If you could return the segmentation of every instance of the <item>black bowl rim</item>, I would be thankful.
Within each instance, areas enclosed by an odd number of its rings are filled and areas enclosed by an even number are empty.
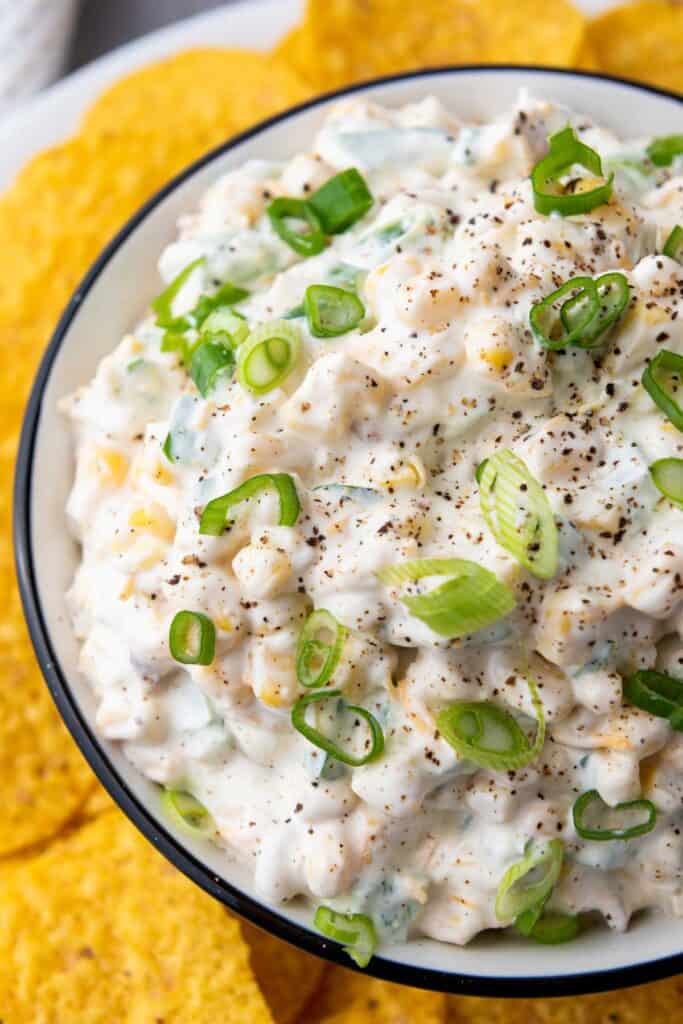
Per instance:
[[[83,300],[121,245],[154,208],[197,171],[245,141],[296,114],[338,98],[388,84],[444,74],[527,72],[593,79],[657,95],[683,103],[683,99],[670,91],[608,74],[530,65],[470,65],[437,67],[381,77],[319,95],[260,122],[206,153],[161,188],[130,218],[98,256],[74,292],[59,321],[39,365],[24,417],[15,472],[13,506],[13,529],[16,569],[24,612],[35,653],[53,699],[75,741],[102,784],[136,827],[170,862],[212,896],[255,925],[309,953],[351,969],[356,969],[340,946],[275,912],[221,878],[157,823],[111,763],[71,691],[50,640],[35,578],[30,522],[30,505],[34,452],[44,393],[56,357]],[[683,952],[622,967],[563,975],[500,977],[493,975],[468,975],[404,964],[375,955],[364,973],[384,980],[440,992],[503,997],[541,997],[582,994],[632,986],[683,973]]]

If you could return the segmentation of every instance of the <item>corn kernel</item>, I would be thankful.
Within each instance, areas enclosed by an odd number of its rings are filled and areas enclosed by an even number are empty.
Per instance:
[[[130,513],[129,525],[135,529],[152,535],[167,541],[172,541],[175,535],[175,524],[160,505],[154,504],[152,506],[139,508]]]

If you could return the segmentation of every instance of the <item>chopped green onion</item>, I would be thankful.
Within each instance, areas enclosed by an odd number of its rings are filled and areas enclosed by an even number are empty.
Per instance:
[[[515,863],[507,870],[498,887],[495,904],[495,913],[497,918],[502,921],[514,920],[527,911],[545,902],[559,878],[563,857],[563,843],[558,839],[553,839],[543,843],[533,840],[528,843],[524,857]]]
[[[314,926],[327,937],[344,945],[344,950],[359,967],[363,968],[367,966],[377,946],[376,932],[371,918],[363,914],[346,914],[335,911],[326,906],[322,905],[317,908],[314,918]]]
[[[653,481],[660,492],[678,507],[683,509],[683,459],[671,457],[657,460],[650,467],[650,473]]]
[[[228,513],[234,506],[259,494],[265,490],[275,490],[279,498],[279,516],[278,525],[291,526],[296,522],[300,511],[300,505],[295,484],[291,476],[285,473],[261,474],[253,476],[231,491],[210,501],[203,510],[200,521],[199,534],[219,536],[233,524],[227,517]]]
[[[320,252],[325,248],[326,242],[319,217],[308,201],[294,198],[280,197],[272,201],[267,208],[267,215],[274,230],[283,241],[298,254],[305,257],[310,257]],[[292,220],[305,222],[299,231],[291,225]]]
[[[541,301],[531,307],[529,319],[533,335],[541,346],[553,350],[557,350],[579,343],[587,330],[599,314],[600,304],[596,283],[591,277],[577,277],[568,281]],[[562,310],[570,303],[574,311],[571,328],[567,327],[562,318]]]
[[[167,329],[164,333],[161,344],[161,352],[177,352],[186,364],[188,360],[188,341],[185,335],[179,331],[175,330]]]
[[[203,322],[201,330],[201,338],[213,341],[219,341],[228,347],[236,348],[249,336],[249,327],[245,318],[228,307],[222,305],[210,313]]]
[[[302,302],[294,306],[284,313],[282,318],[286,320],[303,318],[306,314],[305,308],[303,302]]]
[[[343,232],[358,220],[363,217],[373,204],[373,198],[364,179],[357,169],[350,168],[334,176],[309,197],[308,203],[317,215],[326,234],[331,235]]]
[[[185,831],[198,836],[205,836],[213,830],[213,821],[207,809],[193,796],[183,791],[174,789],[165,789],[161,797],[161,805],[171,820]]]
[[[161,327],[171,328],[177,325],[180,321],[173,316],[172,309],[173,302],[195,269],[205,262],[205,257],[200,257],[186,266],[156,298],[152,303],[151,307],[157,315],[156,324]],[[183,326],[189,326],[184,320]]]
[[[580,933],[580,920],[578,916],[565,914],[554,911],[550,911],[537,915],[535,910],[529,910],[518,916],[514,922],[515,930],[541,944],[555,945],[571,941]]]
[[[364,708],[346,703],[340,690],[324,690],[307,694],[297,700],[292,709],[291,718],[293,727],[310,742],[338,761],[353,767],[358,767],[364,765],[380,756],[384,749],[384,736],[380,725],[376,718]],[[370,751],[366,754],[357,758],[343,750],[334,742],[313,726],[309,725],[306,719],[307,708],[312,704],[339,697],[341,710],[350,712],[365,722],[369,729]]]
[[[174,463],[175,459],[173,452],[172,441],[172,436],[170,432],[169,432],[166,437],[162,447],[162,450],[169,462]]]
[[[587,349],[597,348],[604,342],[606,333],[624,312],[630,297],[630,287],[625,276],[618,272],[611,272],[601,276],[595,280],[598,295],[599,305],[591,322],[583,327],[580,340],[574,343],[579,347]],[[564,302],[560,311],[560,317],[565,328],[571,335],[579,324],[584,324],[584,299],[581,294]]]
[[[266,393],[281,384],[294,368],[300,355],[301,343],[299,331],[294,325],[284,320],[277,320],[258,326],[239,347],[238,352],[237,379],[243,387],[258,395]]]
[[[194,321],[194,325],[198,328],[202,327],[207,319],[212,313],[220,308],[234,305],[248,297],[249,292],[226,281],[213,295],[203,294],[190,314]]]
[[[184,610],[177,613],[172,621],[169,632],[169,646],[172,657],[181,664],[191,664],[209,665],[213,661],[215,653],[215,627],[211,619],[201,613]]]
[[[326,684],[334,672],[338,664],[348,630],[333,617],[331,613],[323,609],[314,610],[308,617],[299,637],[296,660],[296,670],[299,683],[308,688],[317,688]]]
[[[365,308],[356,294],[337,287],[326,285],[312,285],[307,288],[305,295],[305,308],[311,332],[316,337],[334,337],[342,335],[356,328],[365,315]]]
[[[545,717],[535,681],[530,677],[526,677],[537,718],[537,728],[534,742],[530,743],[524,731],[510,712],[489,701],[458,701],[450,705],[439,713],[436,720],[437,728],[445,740],[464,758],[483,767],[500,771],[516,770],[530,763],[542,750],[545,738]]]
[[[556,574],[558,563],[558,533],[550,503],[542,487],[531,474],[522,460],[508,449],[503,449],[487,459],[479,478],[481,510],[487,523],[497,541],[527,569],[541,579],[550,579]]]
[[[656,808],[650,800],[640,799],[619,803],[613,809],[603,801],[597,790],[590,790],[582,794],[575,802],[572,809],[573,822],[577,833],[581,838],[597,841],[619,840],[625,841],[650,832],[654,829],[656,822]],[[610,828],[601,826],[599,820],[592,825],[587,822],[591,812],[597,812],[598,818],[607,819],[611,816],[618,817],[621,823]],[[627,824],[636,815],[635,824]]]
[[[671,393],[662,386],[657,378],[658,371],[662,371],[674,374],[678,377],[679,381],[683,383],[683,356],[667,350],[660,350],[644,370],[641,380],[643,386],[654,402],[679,431],[683,432],[683,411]]]
[[[583,167],[593,175],[603,177],[602,160],[597,152],[578,140],[571,126],[549,137],[549,152],[533,169],[531,177],[535,209],[542,214],[557,212],[564,216],[586,213],[608,201],[612,193],[613,172],[606,181],[596,187],[584,192],[566,192],[558,181],[576,165]]]
[[[677,224],[672,230],[667,239],[662,250],[663,254],[683,264],[683,227]]]
[[[669,136],[659,137],[654,139],[647,148],[646,153],[651,162],[657,166],[669,166],[677,155],[683,154],[683,134],[675,134]]]
[[[397,586],[432,576],[449,576],[448,581],[427,594],[400,598],[403,604],[432,630],[442,636],[461,637],[490,625],[512,611],[516,602],[509,589],[490,571],[471,561],[459,559],[416,559],[383,569],[376,574],[383,584]]]
[[[235,363],[234,354],[231,348],[227,348],[222,343],[212,340],[205,340],[193,349],[190,366],[190,375],[202,396],[206,397],[215,387],[219,377],[231,373]]]
[[[654,670],[640,670],[627,677],[623,685],[623,693],[632,704],[658,717],[668,719],[675,729],[683,732],[683,727],[677,723],[683,710],[683,681]]]

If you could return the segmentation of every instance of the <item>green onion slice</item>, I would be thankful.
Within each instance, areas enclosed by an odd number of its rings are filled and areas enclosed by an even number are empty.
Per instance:
[[[208,665],[212,663],[215,653],[215,627],[211,619],[202,613],[184,610],[177,613],[172,620],[169,632],[169,646],[172,657],[181,664],[192,664]]]
[[[220,377],[232,372],[235,362],[233,350],[220,342],[213,340],[204,340],[192,351],[190,366],[190,375],[202,396],[206,397],[215,387]]]
[[[295,484],[291,476],[284,473],[254,475],[231,491],[210,501],[203,510],[200,521],[199,534],[219,536],[233,524],[228,518],[228,513],[234,506],[259,494],[265,490],[275,490],[279,498],[279,514],[278,525],[291,526],[296,522],[300,511],[300,504]]]
[[[509,449],[504,449],[487,458],[479,474],[480,502],[483,515],[496,540],[533,574],[542,579],[550,579],[556,574],[558,563],[558,533],[550,503],[543,489],[528,470],[524,462]]]
[[[314,918],[314,926],[327,937],[344,945],[344,950],[359,967],[363,968],[367,966],[377,946],[377,938],[372,920],[369,916],[362,914],[346,914],[335,911],[321,904],[316,910]]]
[[[546,842],[531,840],[527,845],[524,857],[515,863],[507,870],[498,887],[495,904],[496,917],[501,921],[515,920],[527,911],[543,904],[547,899],[559,878],[563,859],[563,843],[558,839],[553,839]]]
[[[337,667],[348,630],[325,609],[317,609],[308,616],[299,638],[296,659],[296,670],[299,683],[308,688],[317,688],[326,684]]]
[[[654,670],[639,670],[625,679],[623,686],[623,693],[632,704],[658,717],[668,719],[674,728],[683,731],[682,727],[676,724],[683,712],[683,681]]]
[[[683,356],[667,350],[660,350],[649,363],[642,374],[641,383],[654,402],[678,430],[683,432],[683,411],[669,390],[664,387],[657,378],[660,371],[675,375],[679,386],[683,385]]]
[[[171,328],[180,325],[186,327],[190,325],[182,318],[174,318],[172,311],[173,302],[195,269],[205,262],[205,257],[200,257],[192,262],[182,270],[160,294],[152,302],[151,307],[157,315],[156,322],[158,327]]]
[[[488,626],[511,612],[515,606],[515,600],[510,590],[490,571],[471,561],[459,559],[416,559],[383,569],[376,574],[384,585],[397,586],[433,576],[448,576],[448,581],[427,594],[400,598],[403,604],[432,630],[442,636],[461,637]]]
[[[365,308],[355,293],[329,285],[312,285],[306,289],[304,305],[311,332],[316,337],[334,337],[342,335],[354,329],[359,325],[365,314]]]
[[[542,347],[552,350],[556,350],[580,343],[584,335],[599,315],[600,303],[596,282],[591,277],[577,277],[566,282],[559,288],[531,307],[529,319],[533,335]],[[568,304],[573,310],[571,317],[571,327],[567,327],[561,312]]]
[[[545,738],[545,715],[536,684],[532,677],[526,677],[537,718],[536,736],[532,744],[524,731],[510,712],[491,702],[456,701],[437,714],[436,725],[443,738],[464,758],[483,767],[499,771],[514,771],[530,763],[542,750]]]
[[[325,248],[326,242],[320,219],[310,203],[302,199],[279,197],[270,203],[266,211],[271,224],[278,236],[298,254],[305,257],[310,257],[320,252]],[[298,229],[292,225],[292,221],[304,222]]]
[[[166,437],[162,447],[162,450],[168,461],[175,464],[175,458],[173,452],[173,447],[172,436],[170,432],[169,432]]]
[[[213,831],[213,821],[207,809],[194,797],[186,792],[175,789],[165,789],[161,797],[162,807],[170,819],[185,831],[196,836],[205,836]]]
[[[266,393],[280,385],[291,372],[299,359],[301,342],[299,330],[293,324],[283,320],[277,320],[258,326],[239,347],[238,352],[237,379],[242,386],[257,395]]]
[[[357,767],[364,765],[380,756],[384,749],[384,736],[380,725],[376,718],[364,708],[346,703],[340,690],[324,690],[307,694],[297,700],[292,709],[291,720],[295,729],[311,743],[323,750],[334,759],[350,766]],[[306,718],[307,709],[311,704],[338,698],[341,710],[348,712],[363,720],[368,725],[370,746],[368,753],[358,758],[340,748],[337,744],[309,723]]]
[[[683,509],[683,459],[672,457],[657,460],[650,467],[650,472],[652,479],[659,491],[678,507]]]
[[[654,139],[647,148],[646,153],[651,162],[657,166],[669,166],[677,155],[683,154],[683,134],[675,134],[669,136],[659,137]]]
[[[672,230],[667,239],[662,250],[664,254],[682,264],[683,264],[683,227],[677,224]]]
[[[237,348],[249,336],[249,327],[245,317],[226,306],[221,306],[211,312],[202,323],[201,338],[214,341],[219,340],[227,347]]]
[[[612,193],[613,173],[603,183],[592,189],[581,192],[570,192],[560,184],[559,179],[568,173],[573,166],[581,166],[594,175],[603,177],[602,160],[597,152],[578,140],[571,126],[549,137],[549,152],[533,169],[531,177],[535,209],[542,214],[557,212],[564,216],[586,213],[608,201]]]
[[[213,295],[202,294],[191,314],[196,328],[202,328],[209,316],[218,309],[236,304],[248,297],[249,292],[226,281]]]
[[[580,920],[578,916],[552,911],[538,913],[534,908],[523,913],[516,918],[514,925],[517,931],[541,944],[553,945],[568,942],[576,938],[580,930]]]
[[[606,333],[624,312],[630,297],[630,288],[626,277],[618,272],[611,272],[601,276],[595,280],[599,304],[592,320],[582,328],[581,338],[574,343],[582,348],[588,349],[597,348],[604,342]],[[569,334],[573,333],[579,324],[584,325],[585,299],[581,294],[563,303],[560,312],[560,317],[565,328]]]
[[[373,204],[373,198],[364,179],[356,168],[349,168],[331,178],[309,197],[308,203],[319,219],[325,233],[331,235],[343,232],[358,220],[363,217]]]
[[[619,803],[613,809],[603,801],[597,790],[591,790],[581,794],[574,804],[572,810],[573,822],[577,833],[581,838],[598,841],[620,840],[625,841],[648,833],[654,829],[656,822],[656,809],[653,803],[645,798]],[[611,827],[605,827],[601,822],[607,822],[615,819],[616,823]]]

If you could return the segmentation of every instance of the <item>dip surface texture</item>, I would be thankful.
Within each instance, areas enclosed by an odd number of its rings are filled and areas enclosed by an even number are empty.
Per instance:
[[[587,118],[523,95],[511,110],[489,124],[463,124],[432,99],[395,111],[352,98],[335,106],[310,149],[284,164],[253,160],[217,180],[159,259],[165,286],[194,263],[170,305],[173,320],[150,314],[102,361],[93,380],[63,402],[75,435],[77,466],[67,517],[83,553],[68,599],[85,674],[97,697],[96,728],[103,737],[119,742],[135,768],[163,788],[192,795],[206,810],[211,838],[253,869],[257,895],[274,904],[296,898],[371,917],[380,943],[420,934],[462,945],[484,929],[510,927],[514,915],[495,907],[506,871],[555,840],[563,860],[546,908],[572,915],[595,910],[617,931],[642,907],[683,914],[683,732],[626,698],[622,688],[637,671],[652,670],[683,680],[683,511],[656,486],[649,468],[657,460],[683,458],[683,435],[640,383],[647,364],[659,351],[683,352],[683,266],[661,252],[672,229],[683,222],[683,158],[658,167],[644,157],[650,139],[621,141]],[[516,455],[548,511],[557,556],[545,578],[526,568],[481,507],[487,459],[508,451]],[[530,328],[530,310],[571,279],[623,274],[629,298],[596,347],[544,347]],[[529,174],[548,151],[548,138],[569,124],[615,176],[609,200],[578,216],[537,213]],[[306,258],[279,236],[266,210],[276,197],[307,199],[335,174],[356,167],[375,200],[365,214]],[[385,570],[419,559],[462,560],[494,575],[512,608],[475,632],[441,628],[419,600],[451,579],[436,572],[397,583]],[[228,283],[248,293],[227,303],[240,315],[228,323],[233,339],[272,321],[290,341],[270,349],[268,372],[292,359],[279,385],[256,394],[241,350],[198,368],[190,348],[202,338],[197,303]],[[482,702],[503,712],[503,752],[511,720],[529,747],[545,723],[543,748],[522,767],[492,767],[455,749],[436,722],[456,702]],[[224,533],[199,532],[205,506],[258,474],[287,474],[301,506],[293,525],[281,525],[282,498],[271,484],[229,508]],[[339,645],[321,688],[302,686],[301,633],[313,609],[325,609]],[[586,792],[597,792],[585,814],[592,828],[615,829],[623,802],[649,800],[657,813],[653,829],[625,839],[587,839],[577,831],[573,807]],[[172,655],[168,632],[178,611],[206,615],[216,638],[210,663],[182,664]],[[336,288],[332,312],[355,325],[339,336],[314,336],[306,289],[317,284]],[[305,720],[359,767],[336,758],[294,728],[291,711],[303,695],[338,691],[304,709]],[[331,650],[329,626],[311,655],[309,680],[323,677],[319,664]],[[347,706],[364,709],[381,731],[384,749],[373,756],[368,720]],[[659,378],[683,405],[680,375]],[[195,618],[184,637],[191,653],[201,630]],[[460,720],[476,747],[476,720]],[[594,186],[562,179],[566,193]]]

